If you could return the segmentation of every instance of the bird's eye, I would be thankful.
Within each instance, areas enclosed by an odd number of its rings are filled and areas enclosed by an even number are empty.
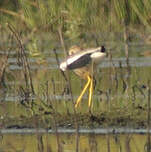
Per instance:
[[[102,53],[106,51],[104,50],[106,50],[104,46],[101,46],[101,51]]]

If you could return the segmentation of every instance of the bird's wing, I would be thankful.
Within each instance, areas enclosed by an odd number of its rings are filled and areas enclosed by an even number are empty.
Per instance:
[[[60,68],[64,71],[67,69],[74,69],[82,67],[86,65],[91,62],[91,54],[101,49],[100,48],[100,47],[97,48],[87,49],[76,53],[67,57],[67,59],[60,64]]]
[[[80,57],[76,60],[75,60],[69,64],[70,63],[66,62],[68,63],[67,68],[71,70],[78,68],[80,68],[84,66],[85,66],[91,62],[91,59],[90,54],[86,54]]]

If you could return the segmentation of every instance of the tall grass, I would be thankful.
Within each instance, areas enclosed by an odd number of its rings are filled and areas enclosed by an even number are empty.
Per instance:
[[[112,0],[114,1],[104,0],[100,1],[98,0],[94,1],[84,0],[64,0],[60,1],[56,0],[49,0],[45,1],[39,0],[35,1],[25,0],[15,1],[18,3],[18,7],[14,9],[10,9],[9,7],[5,7],[2,5],[0,9],[1,13],[1,24],[2,24],[8,21],[14,22],[18,22],[18,21],[22,22],[24,26],[18,28],[29,30],[42,30],[47,29],[47,31],[56,32],[58,27],[62,25],[65,35],[69,38],[74,39],[83,36],[85,32],[92,32],[103,31],[103,32],[107,31],[111,28],[112,31],[117,31],[123,28],[123,20],[130,27],[134,25],[150,26],[150,18],[151,4],[150,0],[132,0],[134,1],[126,0]],[[7,3],[10,4],[12,7],[12,3]]]

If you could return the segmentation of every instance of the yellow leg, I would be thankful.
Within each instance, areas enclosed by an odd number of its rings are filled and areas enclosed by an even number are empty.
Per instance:
[[[93,79],[91,77],[90,81],[89,94],[89,98],[88,103],[89,109],[92,103],[92,99],[93,89]]]
[[[88,80],[85,86],[77,100],[75,106],[76,109],[81,100],[89,85],[91,80],[90,76],[86,77],[88,78]]]

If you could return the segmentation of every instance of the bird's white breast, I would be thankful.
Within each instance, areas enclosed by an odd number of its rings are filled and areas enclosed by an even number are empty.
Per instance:
[[[106,54],[106,53],[99,52],[95,52],[91,54],[92,61],[97,64],[101,62],[101,60],[105,58]]]
[[[60,68],[63,72],[64,71],[67,69],[67,61],[66,63],[65,61],[60,64]]]

